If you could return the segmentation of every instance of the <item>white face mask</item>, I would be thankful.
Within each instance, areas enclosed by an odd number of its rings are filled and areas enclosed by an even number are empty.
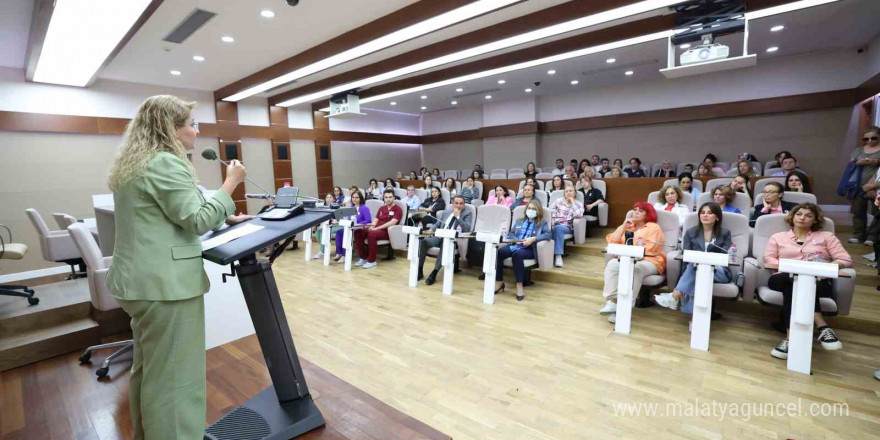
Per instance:
[[[526,216],[530,219],[534,219],[537,215],[537,210],[531,209],[527,210],[526,211]]]

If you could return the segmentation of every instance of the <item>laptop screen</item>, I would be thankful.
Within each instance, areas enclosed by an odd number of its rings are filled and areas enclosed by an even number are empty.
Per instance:
[[[277,192],[275,199],[275,206],[282,208],[289,208],[294,206],[297,200],[298,192],[298,187],[281,187]]]

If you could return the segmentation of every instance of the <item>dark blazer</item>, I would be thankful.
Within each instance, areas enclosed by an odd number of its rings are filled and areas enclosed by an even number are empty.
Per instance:
[[[546,219],[543,219],[541,224],[535,230],[536,241],[531,247],[537,259],[537,244],[538,242],[552,239],[552,233],[550,228]],[[508,239],[513,240],[517,239],[519,233],[525,221],[522,219],[516,219],[513,227],[509,232]]]
[[[445,200],[440,196],[436,201],[429,196],[419,207],[425,208],[429,208],[431,209],[430,213],[433,215],[442,210],[446,208]]]
[[[683,249],[703,252],[720,253],[726,253],[732,243],[731,234],[729,230],[722,228],[720,237],[713,235],[714,245],[710,245],[707,250],[701,226],[695,226],[685,232],[683,239]]]
[[[756,220],[761,216],[765,214],[761,212],[763,209],[765,204],[761,204],[754,207],[754,211],[750,219],[749,224],[750,227],[754,227]],[[781,202],[783,213],[786,214],[793,208],[797,205],[792,202],[788,202],[783,200]]]
[[[472,222],[470,210],[464,209],[461,213],[460,217],[452,221],[449,229],[456,229],[460,227],[461,233],[466,233],[470,232]],[[440,222],[437,222],[430,225],[430,230],[435,230],[439,228],[444,228],[446,222],[453,213],[453,209],[451,208],[445,210]]]
[[[654,174],[654,177],[676,177],[676,173],[675,169],[671,169],[668,174],[661,168],[662,169],[658,169]]]

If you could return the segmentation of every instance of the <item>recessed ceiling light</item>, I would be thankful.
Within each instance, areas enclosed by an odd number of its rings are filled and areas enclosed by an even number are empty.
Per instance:
[[[422,95],[419,97],[423,100],[427,99],[428,98],[427,95]]]
[[[235,41],[233,37],[229,36],[224,36],[220,39],[224,42],[227,43],[231,43]]]
[[[260,15],[265,18],[271,18],[275,17],[275,13],[273,11],[266,9],[265,9],[260,12]]]
[[[626,71],[625,74],[626,76],[630,76],[634,74],[634,71],[630,70],[628,71]]]
[[[532,91],[532,89],[530,88],[526,88],[525,91],[527,93],[531,93]]]
[[[576,85],[579,84],[579,81],[577,80],[573,80],[570,82],[572,85]]]
[[[608,58],[606,61],[606,63],[611,64],[617,61],[616,60],[615,58]]]
[[[82,87],[88,83],[108,58],[121,40],[134,26],[147,7],[151,4],[150,0],[131,0],[127,1],[104,1],[100,2],[68,1],[47,2],[51,15],[33,75],[32,81]]]
[[[486,94],[485,99],[489,100],[492,99],[492,95],[487,95]]]
[[[170,73],[172,75],[177,76],[181,75],[181,71],[175,70],[171,70]]]
[[[393,101],[391,102],[390,103],[391,106],[396,106],[397,104],[397,103]]]
[[[206,60],[205,59],[204,57],[199,55],[195,55],[194,57],[193,55],[193,60],[198,62],[202,62]]]
[[[456,88],[455,91],[458,92],[463,92],[463,88]]]
[[[428,108],[425,106],[421,106],[421,110],[425,110]]]
[[[499,84],[504,84],[507,82],[503,79],[501,79],[496,82]]]
[[[459,103],[456,101],[451,101],[451,105],[456,105]]]
[[[681,49],[687,49],[691,47],[692,46],[688,43],[684,43],[686,44],[682,44],[678,47]]]
[[[773,32],[777,32],[781,31],[786,28],[785,27],[784,25],[776,25],[778,26],[773,26],[770,30]]]
[[[549,75],[553,75],[557,72],[556,71],[551,69],[552,70],[548,70],[547,73]]]
[[[778,47],[774,46],[767,48],[766,52],[771,53],[776,52],[778,49]]]

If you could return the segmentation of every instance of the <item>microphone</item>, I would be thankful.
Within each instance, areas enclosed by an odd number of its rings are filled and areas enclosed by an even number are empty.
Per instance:
[[[244,198],[257,199],[273,199],[275,196],[268,194],[252,194],[246,193]]]
[[[201,155],[204,159],[211,160],[216,160],[220,162],[225,165],[229,166],[229,163],[219,158],[216,151],[213,149],[208,147],[202,150]],[[269,191],[246,176],[245,178],[247,181],[253,184],[266,193],[266,195],[272,197]]]

